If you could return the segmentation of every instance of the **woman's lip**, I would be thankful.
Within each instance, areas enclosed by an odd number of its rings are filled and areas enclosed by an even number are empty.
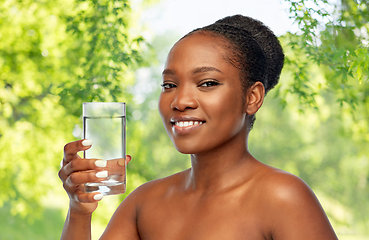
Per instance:
[[[203,126],[203,124],[192,125],[186,126],[181,127],[174,124],[172,124],[172,129],[174,133],[181,134],[186,134],[191,132]]]
[[[178,116],[171,118],[170,122],[171,120],[171,124],[172,123],[183,121],[191,121],[195,122],[195,121],[199,122],[203,122],[204,123],[205,121],[199,118],[191,116],[185,115],[183,116]]]

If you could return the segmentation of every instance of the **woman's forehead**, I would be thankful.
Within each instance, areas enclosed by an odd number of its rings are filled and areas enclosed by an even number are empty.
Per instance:
[[[173,46],[168,55],[166,63],[166,68],[174,64],[185,64],[186,66],[199,64],[212,66],[213,65],[219,65],[228,64],[227,57],[228,59],[228,53],[224,46],[224,42],[221,38],[199,33],[195,33],[185,37],[180,40]]]

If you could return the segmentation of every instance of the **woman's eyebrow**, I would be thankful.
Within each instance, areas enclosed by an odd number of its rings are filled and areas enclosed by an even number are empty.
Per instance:
[[[162,73],[162,75],[175,75],[175,71],[170,69],[165,69]]]
[[[204,67],[199,67],[195,68],[192,72],[193,75],[200,73],[210,72],[214,71],[216,72],[223,73],[223,72],[216,68],[215,67],[203,66]],[[162,73],[162,75],[175,75],[175,71],[171,69],[165,69]]]
[[[198,73],[202,73],[214,71],[216,72],[223,73],[223,72],[218,69],[214,67],[203,66],[205,67],[199,67],[194,69],[192,73],[193,75]]]

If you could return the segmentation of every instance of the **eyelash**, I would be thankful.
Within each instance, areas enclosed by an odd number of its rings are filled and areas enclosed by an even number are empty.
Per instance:
[[[162,83],[161,86],[163,89],[163,90],[166,89],[170,89],[176,87],[176,85],[172,83]]]
[[[199,87],[210,87],[214,86],[219,85],[219,82],[212,80],[208,80],[204,82],[199,85]],[[210,84],[210,86],[203,86],[203,85],[207,84],[205,85]]]
[[[216,81],[212,80],[208,80],[206,81],[201,83],[198,87],[210,87],[215,86],[221,84]],[[168,89],[175,88],[176,86],[176,84],[172,83],[162,83],[161,86],[163,89],[163,90]],[[209,83],[210,85],[210,86],[208,85]],[[207,86],[204,86],[205,85]]]

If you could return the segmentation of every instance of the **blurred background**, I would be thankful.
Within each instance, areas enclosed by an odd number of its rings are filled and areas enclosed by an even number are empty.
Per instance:
[[[265,163],[296,174],[309,184],[318,196],[340,239],[347,240],[369,240],[369,130],[369,54],[369,2],[365,0],[226,0],[48,0],[0,0],[0,240],[30,239],[59,239],[68,207],[68,198],[57,175],[65,143],[81,138],[82,115],[82,103],[92,101],[125,101],[128,107],[127,152],[134,157],[128,168],[126,195],[105,197],[93,217],[93,239],[98,239],[115,209],[128,193],[144,182],[183,170],[190,166],[189,156],[177,153],[165,132],[157,108],[163,65],[169,49],[182,36],[193,29],[209,24],[227,15],[242,14],[261,20],[277,34],[285,50],[286,60],[279,85],[268,94],[250,136],[250,150],[255,157]]]

